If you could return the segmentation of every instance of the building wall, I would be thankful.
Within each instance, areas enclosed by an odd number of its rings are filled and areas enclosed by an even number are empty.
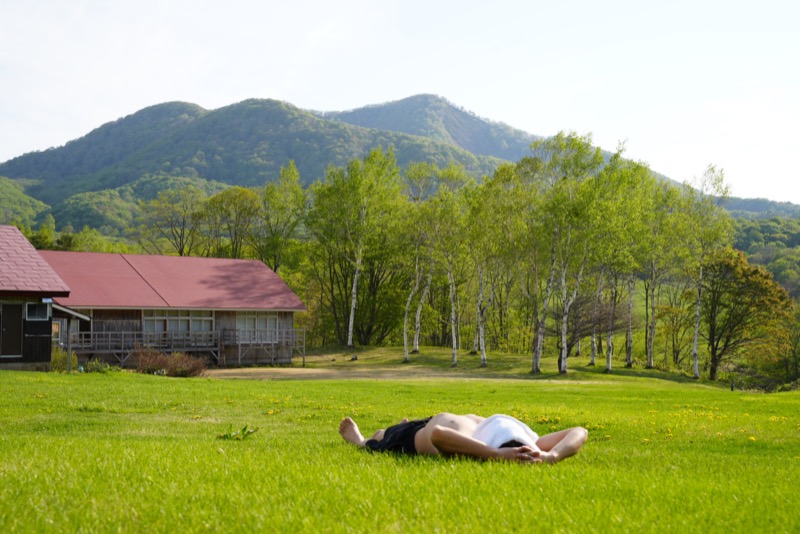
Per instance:
[[[12,336],[19,336],[20,344],[20,354],[12,354],[0,356],[0,368],[9,369],[34,370],[49,370],[52,346],[52,325],[51,312],[48,305],[48,318],[44,320],[28,320],[26,314],[28,304],[41,304],[41,298],[6,298],[0,300],[0,316],[2,316],[2,307],[21,307],[21,316],[19,324],[14,320],[14,324],[4,323],[5,329],[15,329],[6,334]]]

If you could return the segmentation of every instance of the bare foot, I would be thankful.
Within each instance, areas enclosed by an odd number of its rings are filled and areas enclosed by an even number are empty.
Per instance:
[[[365,440],[356,423],[349,417],[345,417],[340,423],[339,428],[339,432],[343,439],[349,443],[362,447],[365,447]]]

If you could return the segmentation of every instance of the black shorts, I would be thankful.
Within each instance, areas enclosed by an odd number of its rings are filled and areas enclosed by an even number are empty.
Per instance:
[[[415,435],[430,421],[431,417],[420,420],[415,420],[397,424],[386,429],[382,440],[369,439],[366,443],[366,448],[373,451],[384,452],[394,452],[411,455],[418,454],[414,443]]]

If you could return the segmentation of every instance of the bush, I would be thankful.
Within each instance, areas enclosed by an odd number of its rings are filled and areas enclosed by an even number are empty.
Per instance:
[[[97,373],[108,374],[106,373],[121,371],[122,369],[117,366],[113,366],[104,361],[95,359],[87,362],[82,368],[82,372],[91,373]]]
[[[67,363],[67,351],[59,346],[53,346],[51,354],[51,361],[50,368],[51,372],[66,372],[68,368]],[[78,371],[78,359],[76,353],[70,353],[71,371]]]
[[[178,353],[166,354],[153,349],[137,349],[132,356],[133,363],[137,372],[145,374],[151,374],[174,377],[190,377],[202,375],[206,369],[205,361],[199,358],[193,357],[185,353]]]

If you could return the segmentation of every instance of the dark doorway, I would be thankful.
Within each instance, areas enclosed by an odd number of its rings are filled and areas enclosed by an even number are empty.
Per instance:
[[[23,306],[15,304],[5,304],[0,307],[0,356],[16,356],[18,357],[22,355],[22,320]]]

